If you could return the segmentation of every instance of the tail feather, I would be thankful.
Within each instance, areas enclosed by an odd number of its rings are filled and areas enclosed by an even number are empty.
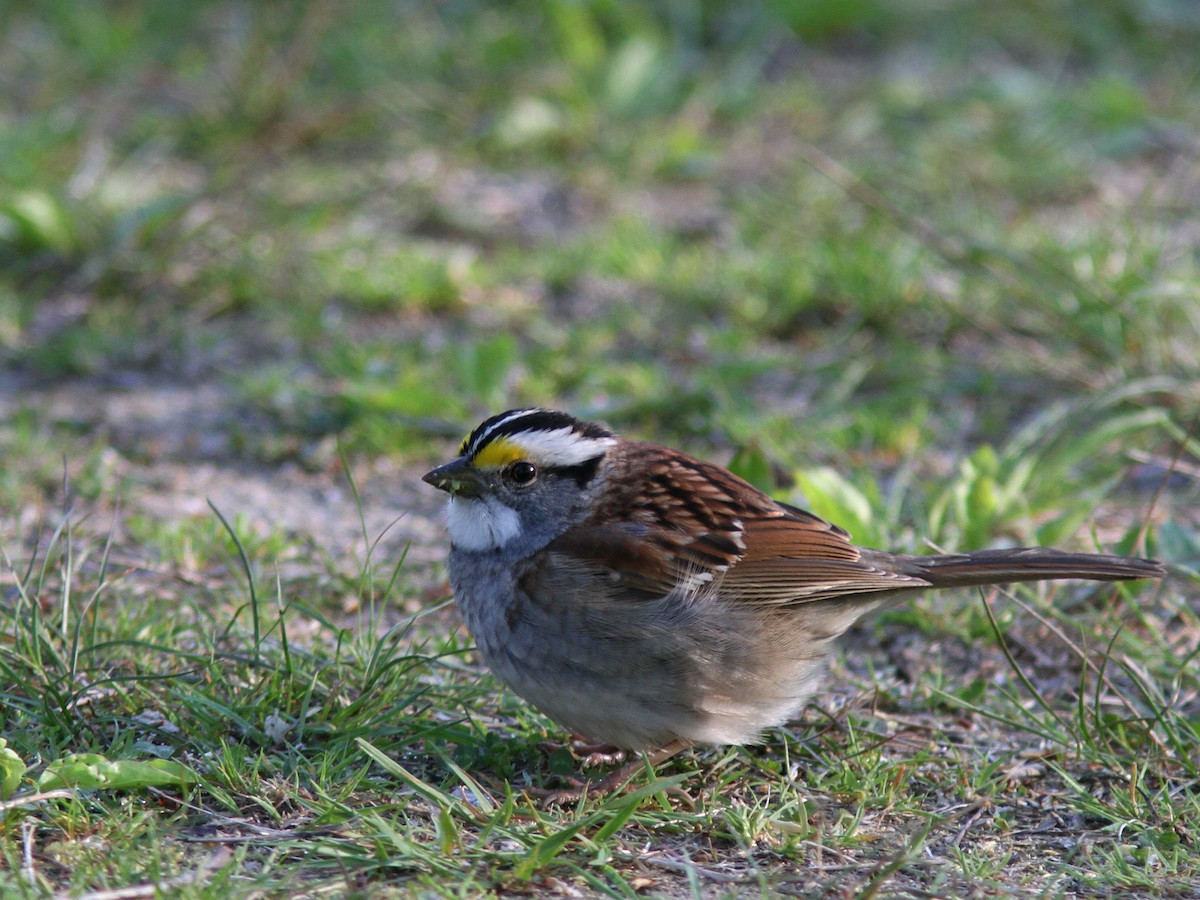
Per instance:
[[[903,573],[926,579],[933,587],[957,587],[1061,579],[1076,579],[1102,581],[1115,581],[1163,578],[1167,571],[1159,561],[1114,555],[1065,552],[1047,548],[1013,548],[928,556],[897,556],[893,558]]]

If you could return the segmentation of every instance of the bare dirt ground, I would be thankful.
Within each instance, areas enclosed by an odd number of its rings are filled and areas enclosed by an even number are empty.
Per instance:
[[[388,566],[405,553],[407,575],[432,582],[433,563],[445,555],[440,498],[419,480],[424,467],[401,467],[385,459],[356,459],[350,464],[362,501],[360,507],[334,448],[324,448],[321,466],[306,466],[296,462],[262,463],[238,454],[233,446],[236,433],[268,423],[248,421],[234,397],[220,382],[154,383],[152,378],[132,387],[94,379],[37,387],[10,376],[0,392],[0,418],[11,417],[22,407],[36,409],[49,420],[74,425],[106,444],[104,467],[113,482],[82,524],[86,530],[104,533],[115,524],[119,534],[129,516],[145,516],[163,523],[214,516],[210,503],[231,521],[237,520],[260,535],[279,530],[320,551],[331,560],[350,565],[364,555],[364,534],[375,543],[375,562]],[[24,521],[37,512],[31,507],[18,514]],[[68,471],[74,462],[65,451]]]

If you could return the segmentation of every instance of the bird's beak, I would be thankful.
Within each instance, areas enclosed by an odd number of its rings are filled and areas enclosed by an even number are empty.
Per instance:
[[[423,481],[454,496],[475,497],[482,494],[484,486],[478,471],[468,458],[464,456],[436,468],[422,476]]]

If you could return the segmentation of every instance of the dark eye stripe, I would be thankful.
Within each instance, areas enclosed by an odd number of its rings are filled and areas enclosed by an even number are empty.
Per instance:
[[[579,464],[570,466],[559,466],[543,467],[541,471],[560,477],[573,479],[580,488],[586,487],[595,477],[600,461],[602,457],[598,456]]]

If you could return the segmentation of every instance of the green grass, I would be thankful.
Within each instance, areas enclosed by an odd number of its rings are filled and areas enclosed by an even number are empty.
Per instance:
[[[148,2],[0,6],[0,609],[0,895],[29,897],[125,890],[185,897],[548,894],[567,889],[612,896],[1192,895],[1200,881],[1200,525],[1197,481],[1200,285],[1194,246],[1197,18],[1188,2],[836,3],[386,2],[192,5]],[[1156,554],[1174,566],[1165,586],[1035,586],[1004,597],[926,598],[855,629],[805,717],[753,748],[690,751],[618,795],[547,810],[525,789],[561,787],[577,767],[559,729],[482,673],[445,595],[435,503],[416,478],[486,413],[523,403],[551,403],[731,465],[759,485],[849,527],[860,543],[906,550],[1034,543]]]

